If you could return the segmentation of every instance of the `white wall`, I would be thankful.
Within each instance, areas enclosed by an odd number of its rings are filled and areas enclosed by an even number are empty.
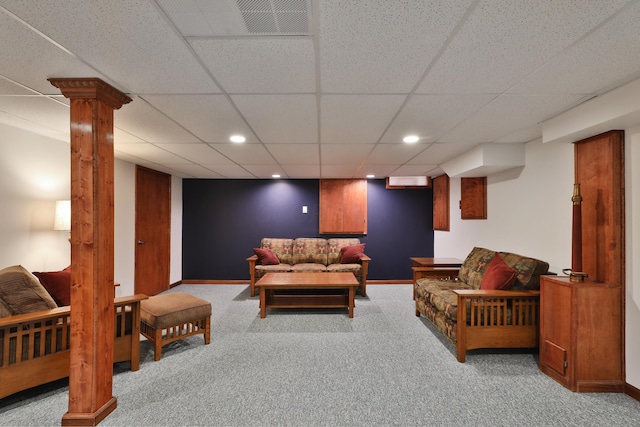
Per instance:
[[[640,337],[637,331],[640,324],[640,266],[637,261],[640,251],[640,126],[636,126],[626,130],[625,135],[625,211],[626,225],[625,229],[626,271],[626,351],[626,381],[635,387],[640,389]]]
[[[68,143],[31,133],[0,123],[0,206],[2,210],[0,225],[0,268],[20,264],[30,271],[57,271],[70,265],[70,249],[67,232],[53,230],[55,200],[70,199],[70,156]],[[116,159],[114,167],[114,198],[115,202],[114,217],[114,280],[122,285],[116,289],[116,295],[120,296],[133,294],[134,269],[135,165]],[[182,179],[172,176],[172,206],[170,283],[181,280],[182,261]]]
[[[434,256],[439,257],[453,257],[464,259],[474,246],[485,247],[492,250],[513,252],[547,261],[551,270],[560,274],[563,268],[570,268],[571,254],[571,245],[573,173],[573,144],[544,144],[539,140],[526,144],[526,164],[524,168],[517,168],[487,177],[487,220],[462,220],[459,207],[460,195],[460,178],[450,178],[450,232],[434,231]]]

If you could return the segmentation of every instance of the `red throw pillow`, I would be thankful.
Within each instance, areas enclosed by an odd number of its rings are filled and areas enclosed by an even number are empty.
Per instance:
[[[504,290],[509,289],[515,280],[516,276],[516,270],[506,264],[500,255],[496,254],[488,266],[483,276],[480,289],[485,290]]]
[[[360,256],[364,255],[364,251],[365,243],[360,244],[342,247],[340,251],[341,256],[340,260],[341,264],[356,263],[360,262]]]
[[[70,269],[65,269],[65,270],[54,272],[32,272],[59,306],[70,306]]]
[[[277,256],[271,249],[267,248],[254,248],[254,253],[258,256],[258,260],[261,265],[276,265],[281,264]]]

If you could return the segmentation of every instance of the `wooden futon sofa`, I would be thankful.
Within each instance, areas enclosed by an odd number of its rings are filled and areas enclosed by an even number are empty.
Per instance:
[[[70,367],[69,348],[70,326],[70,306],[59,306],[36,277],[21,266],[14,266],[0,270],[0,398],[40,385],[69,376]],[[139,370],[140,356],[140,301],[146,299],[144,294],[135,296],[116,298],[114,304],[115,337],[114,344],[114,362],[130,362],[130,368],[134,371]]]
[[[476,247],[469,254],[460,268],[458,277],[452,280],[416,276],[414,287],[415,294],[416,316],[424,315],[450,341],[456,346],[457,359],[460,363],[466,361],[466,350],[488,348],[538,348],[539,330],[539,300],[540,276],[548,273],[549,263],[508,252],[498,252]]]

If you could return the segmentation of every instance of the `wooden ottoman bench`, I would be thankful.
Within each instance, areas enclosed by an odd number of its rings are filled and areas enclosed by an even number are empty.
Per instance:
[[[169,343],[194,335],[203,334],[205,344],[210,344],[210,326],[211,304],[207,301],[182,292],[176,292],[149,297],[140,303],[141,332],[148,340],[154,344],[154,355],[155,361],[160,360],[163,346]]]

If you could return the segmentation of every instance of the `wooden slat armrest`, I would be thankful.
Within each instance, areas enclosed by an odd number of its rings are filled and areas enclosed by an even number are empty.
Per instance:
[[[469,297],[493,297],[491,296],[500,297],[526,297],[539,296],[540,291],[534,290],[514,291],[510,290],[453,290],[458,296]]]
[[[53,317],[57,317],[63,314],[71,312],[70,306],[65,306],[52,309],[16,315],[0,318],[0,327],[3,327],[14,324],[42,320]],[[120,297],[114,299],[114,306],[121,306],[130,304],[141,301],[148,298],[148,296],[143,294],[138,294],[136,295]]]
[[[120,306],[129,304],[141,301],[149,298],[148,297],[148,296],[144,294],[134,294],[136,295],[118,297],[114,299],[114,305],[116,306]]]
[[[360,256],[360,260],[363,262],[370,262],[371,260],[372,259],[368,256],[364,254]]]
[[[246,259],[247,262],[252,263],[252,262],[254,263],[256,262],[258,258],[257,255],[253,255],[247,258]]]
[[[16,315],[0,318],[0,328],[21,323],[44,320],[48,318],[58,317],[67,313],[70,313],[70,306],[65,306],[52,309]]]

